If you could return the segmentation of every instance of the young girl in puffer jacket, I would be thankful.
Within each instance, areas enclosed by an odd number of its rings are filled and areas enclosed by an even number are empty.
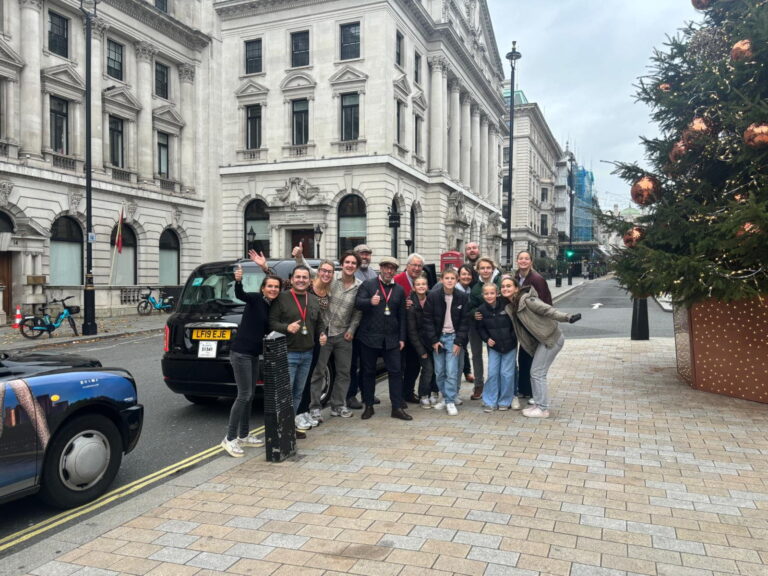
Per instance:
[[[488,375],[483,389],[482,398],[485,412],[491,412],[495,410],[505,411],[511,407],[516,410],[521,408],[515,392],[517,340],[510,317],[505,310],[508,300],[499,297],[498,288],[493,282],[483,284],[482,291],[483,303],[476,309],[482,317],[477,323],[477,330],[482,340],[487,343],[488,357]]]

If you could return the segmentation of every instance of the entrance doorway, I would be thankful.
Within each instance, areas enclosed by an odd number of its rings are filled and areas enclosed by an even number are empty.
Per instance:
[[[12,273],[12,252],[0,252],[0,285],[6,286],[3,292],[2,305],[8,319],[14,318],[15,309],[11,311]]]
[[[290,250],[302,243],[303,251],[303,257],[309,259],[316,258],[315,249],[315,245],[314,230],[310,228],[311,229],[305,229],[291,230],[291,245]]]

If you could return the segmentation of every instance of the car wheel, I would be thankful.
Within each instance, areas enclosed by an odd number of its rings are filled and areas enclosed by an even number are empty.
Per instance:
[[[332,359],[327,363],[323,379],[320,398],[322,406],[326,406],[330,400],[331,395],[335,382],[336,372],[334,360]]]
[[[69,508],[82,505],[96,498],[104,493],[113,481],[119,469],[122,458],[122,441],[120,433],[115,424],[105,416],[93,414],[76,417],[64,425],[57,433],[47,448],[43,469],[40,495],[44,501],[52,506],[60,508]]]
[[[37,326],[41,327],[45,325],[41,318],[37,317],[24,319],[20,324],[20,331],[23,336],[29,339],[33,339],[37,338],[43,334],[44,330],[35,330],[34,327]]]
[[[139,314],[145,316],[151,314],[152,310],[152,307],[149,301],[143,300],[137,304],[137,310]]]
[[[217,402],[217,397],[212,397],[192,395],[184,395],[185,398],[190,402],[194,404],[201,405],[211,405]]]

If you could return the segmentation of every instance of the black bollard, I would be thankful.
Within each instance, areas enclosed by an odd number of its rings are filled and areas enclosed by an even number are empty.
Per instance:
[[[649,332],[648,309],[647,298],[633,298],[633,309],[631,329],[631,340],[649,340]]]
[[[295,417],[292,395],[292,389],[288,366],[286,336],[277,332],[272,332],[265,337],[263,342],[264,400],[266,459],[271,462],[280,462],[296,454],[296,440]]]
[[[555,286],[557,287],[561,287],[562,285],[562,275],[558,272],[555,277]]]

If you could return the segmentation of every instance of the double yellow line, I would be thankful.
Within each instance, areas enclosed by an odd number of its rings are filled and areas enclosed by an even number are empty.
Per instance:
[[[4,551],[79,517],[99,509],[115,501],[130,495],[173,474],[180,472],[220,453],[224,449],[219,445],[210,448],[116,489],[85,505],[62,512],[43,521],[0,539],[0,552]],[[264,431],[264,425],[250,432],[255,435]]]

